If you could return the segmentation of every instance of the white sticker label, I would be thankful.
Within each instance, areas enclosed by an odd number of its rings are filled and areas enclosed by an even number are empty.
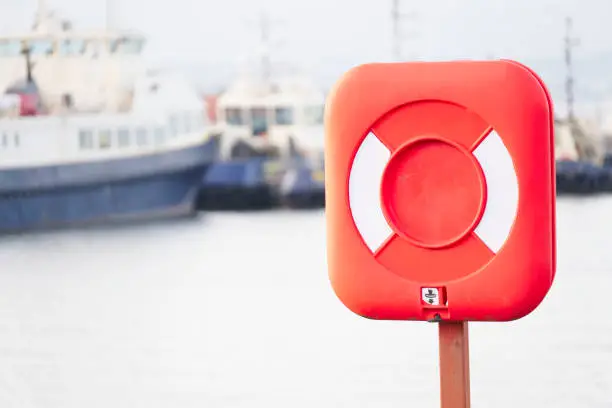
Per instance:
[[[423,302],[424,302],[431,305],[439,305],[440,303],[439,290],[436,288],[422,288],[421,291],[422,298]]]

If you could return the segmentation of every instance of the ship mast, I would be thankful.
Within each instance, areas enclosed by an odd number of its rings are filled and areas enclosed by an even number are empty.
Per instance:
[[[396,62],[400,61],[401,57],[401,41],[399,28],[400,24],[399,5],[399,0],[392,0],[393,2],[392,10],[393,32],[393,57]]]
[[[252,27],[256,25],[256,29],[258,34],[254,39],[255,45],[248,47],[248,52],[246,52],[246,71],[255,76],[263,84],[271,84],[273,75],[273,66],[271,54],[272,48],[278,45],[278,42],[273,40],[273,36],[271,32],[272,25],[282,22],[279,19],[271,18],[265,9],[261,8],[257,19],[248,19],[247,24]]]
[[[402,13],[400,9],[400,0],[392,0],[392,10],[391,14],[392,22],[392,27],[393,57],[394,61],[399,62],[403,60],[402,52],[403,50],[402,44],[403,37],[401,29],[401,24],[403,20],[412,19],[415,17],[415,13]]]
[[[105,27],[107,31],[109,31],[113,29],[115,24],[114,17],[114,12],[113,1],[111,0],[105,0]]]
[[[262,48],[261,61],[261,65],[263,80],[267,83],[271,80],[271,69],[270,46],[270,21],[268,17],[265,13],[262,13],[260,19],[260,39]]]
[[[46,0],[37,0],[37,9],[35,15],[34,21],[32,25],[32,30],[37,31],[45,28],[41,26],[43,26],[48,17],[48,11],[47,4]]]
[[[564,52],[565,56],[566,76],[565,85],[567,109],[567,125],[574,142],[579,157],[593,162],[599,160],[598,155],[598,149],[595,144],[596,142],[591,139],[585,132],[584,128],[578,123],[575,111],[575,96],[574,92],[575,84],[573,69],[573,56],[572,52],[573,48],[579,44],[579,39],[572,37],[572,30],[573,22],[572,18],[568,16],[565,20]]]
[[[565,85],[567,109],[567,120],[573,125],[576,120],[574,108],[574,83],[572,54],[572,50],[574,46],[578,45],[578,40],[572,37],[572,24],[573,22],[571,17],[567,17],[565,21],[565,29],[566,29],[564,41],[565,54],[566,76]]]
[[[37,11],[40,16],[46,16],[47,14],[47,7],[46,0],[38,0],[37,3]]]

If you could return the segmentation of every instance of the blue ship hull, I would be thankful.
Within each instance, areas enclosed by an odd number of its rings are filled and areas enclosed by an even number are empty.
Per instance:
[[[266,181],[263,167],[267,159],[259,158],[237,159],[216,162],[201,179],[197,203],[198,208],[202,210],[216,211],[227,210],[231,211],[240,210],[261,210],[273,208],[277,205],[277,198],[271,185]]]
[[[202,178],[201,187],[198,198],[198,207],[203,210],[253,210],[268,209],[280,206],[296,209],[325,208],[325,190],[323,172],[323,167],[319,168],[310,164],[305,160],[297,158],[290,162],[279,163],[277,171],[266,170],[266,165],[276,160],[256,157],[247,159],[233,159],[216,162]],[[280,180],[280,184],[276,181],[275,172]]]
[[[557,195],[564,195],[568,194],[579,195],[586,195],[612,192],[612,168],[605,166],[601,167],[588,162],[580,161],[558,161],[556,164],[556,185]]]
[[[186,216],[196,214],[195,201],[202,176],[210,164],[216,160],[219,148],[218,139],[212,139],[200,145],[180,150],[126,159],[119,159],[93,163],[77,164],[0,171],[0,233],[6,233],[114,222],[121,222],[146,219]]]

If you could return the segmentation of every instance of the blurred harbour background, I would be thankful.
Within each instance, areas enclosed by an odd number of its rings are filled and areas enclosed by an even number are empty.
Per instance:
[[[515,323],[471,325],[472,391],[473,407],[612,407],[612,322],[607,317],[607,290],[612,288],[610,236],[612,193],[612,27],[608,22],[612,5],[604,1],[445,1],[430,2],[349,0],[295,2],[230,0],[226,1],[1,1],[3,26],[0,32],[0,263],[0,408],[250,407],[435,407],[439,405],[437,326],[429,324],[367,321],[352,314],[337,300],[326,277],[322,147],[324,96],[337,77],[354,65],[373,61],[513,58],[534,68],[550,88],[556,107],[558,270],[552,291],[537,312]]]
[[[438,407],[437,326],[427,323],[372,322],[348,312],[331,291],[326,272],[323,212],[282,212],[254,214],[211,214],[189,222],[32,235],[2,242],[0,246],[0,402],[3,407],[103,408],[110,407],[371,407]],[[608,308],[605,290],[611,287],[609,233],[611,197],[586,200],[563,198],[558,202],[559,267],[555,284],[542,306],[527,318],[508,324],[471,324],[470,334],[473,407],[537,407],[541,406],[606,408],[611,406],[612,323],[605,315]]]

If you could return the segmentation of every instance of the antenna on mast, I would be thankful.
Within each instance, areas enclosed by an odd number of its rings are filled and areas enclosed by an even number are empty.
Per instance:
[[[269,82],[271,77],[271,69],[270,46],[270,37],[269,33],[270,29],[270,21],[268,16],[262,11],[260,18],[260,39],[262,47],[261,61],[262,75],[265,82]]]
[[[568,16],[565,20],[565,26],[566,30],[564,40],[565,58],[565,62],[567,74],[565,84],[567,107],[567,120],[570,133],[574,141],[579,157],[593,162],[598,160],[599,153],[595,143],[592,139],[587,136],[583,128],[578,124],[574,108],[574,83],[573,68],[572,49],[579,44],[579,39],[572,37],[572,28],[573,22],[572,18]]]
[[[245,70],[250,72],[253,66],[259,65],[256,70],[259,77],[260,75],[265,83],[271,81],[273,68],[272,67],[271,48],[279,43],[272,41],[271,26],[279,21],[275,19],[271,19],[263,8],[259,14],[259,18],[255,19],[248,19],[247,25],[252,26],[257,25],[257,29],[258,35],[256,39],[258,45],[249,47],[246,60],[247,65]],[[252,58],[256,58],[257,62],[253,63]]]
[[[265,82],[269,82],[272,77],[272,64],[271,53],[272,43],[270,29],[272,24],[278,22],[270,19],[266,12],[262,11],[260,14],[259,22],[260,44],[261,52],[260,56],[261,74]]]
[[[392,19],[393,51],[393,56],[394,60],[398,62],[403,60],[402,55],[402,41],[401,22],[408,19],[413,20],[416,15],[415,13],[402,13],[400,9],[400,0],[392,0],[392,11],[391,15]]]
[[[114,28],[113,26],[115,22],[114,21],[113,10],[114,12],[113,4],[112,0],[105,0],[105,27],[107,31],[109,31]]]
[[[32,30],[39,30],[44,23],[48,16],[48,10],[46,0],[37,0],[37,9],[35,15],[34,21],[32,25]]]
[[[37,13],[40,15],[45,16],[47,13],[47,7],[46,0],[37,0]]]
[[[567,118],[570,123],[574,125],[576,118],[575,119],[574,103],[574,79],[573,72],[572,49],[579,44],[579,40],[572,37],[572,26],[573,22],[571,17],[566,17],[565,24],[566,31],[564,41],[566,73],[567,71],[565,85],[567,108]]]

